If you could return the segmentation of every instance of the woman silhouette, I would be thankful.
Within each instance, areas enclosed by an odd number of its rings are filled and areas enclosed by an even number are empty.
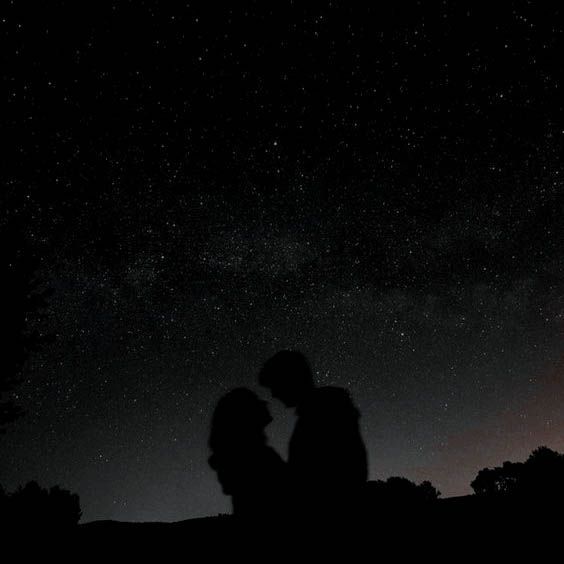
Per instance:
[[[219,400],[213,415],[209,446],[212,453],[209,459],[209,464],[216,472],[224,493],[232,497],[233,514],[239,517],[254,518],[279,514],[284,496],[286,473],[285,464],[279,455],[267,443],[265,428],[272,420],[265,401],[260,400],[254,392],[245,388],[235,388]]]

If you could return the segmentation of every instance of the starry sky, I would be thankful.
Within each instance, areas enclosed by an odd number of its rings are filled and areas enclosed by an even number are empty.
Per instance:
[[[400,474],[418,482],[428,478],[446,496],[466,494],[479,468],[525,458],[539,444],[564,451],[564,241],[564,21],[562,9],[525,1],[501,2],[485,7],[469,2],[292,2],[237,2],[230,7],[201,2],[51,2],[33,6],[5,1],[0,14],[2,105],[1,219],[25,224],[25,243],[40,257],[39,276],[53,291],[41,329],[55,340],[32,355],[15,398],[28,412],[0,438],[0,482],[9,490],[33,478],[46,486],[57,484],[80,493],[84,520],[102,519],[171,521],[229,511],[229,504],[206,461],[210,416],[218,398],[235,385],[256,388],[260,363],[281,348],[298,348],[309,356],[319,384],[347,386],[360,410],[372,480]],[[294,416],[273,401],[269,440],[284,455]]]

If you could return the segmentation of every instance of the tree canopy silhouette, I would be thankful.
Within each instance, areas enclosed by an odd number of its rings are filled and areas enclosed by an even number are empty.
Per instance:
[[[514,462],[506,461],[499,467],[481,469],[471,485],[476,495],[483,497],[524,497],[541,501],[551,498],[564,499],[564,455],[557,452],[545,446],[541,446],[534,450],[525,462]]]
[[[404,477],[392,476],[385,481],[381,480],[369,481],[366,486],[368,502],[375,506],[390,505],[390,506],[423,505],[437,500],[441,494],[429,481],[424,481],[419,484],[417,484]]]
[[[34,480],[21,487],[9,495],[0,486],[0,521],[3,531],[7,528],[15,529],[30,528],[53,529],[60,529],[72,527],[78,524],[81,516],[80,500],[78,495],[58,486],[54,486],[49,489],[43,488]]]

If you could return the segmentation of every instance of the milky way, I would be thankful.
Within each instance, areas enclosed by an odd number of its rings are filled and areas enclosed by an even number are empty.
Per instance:
[[[24,223],[26,242],[40,257],[40,278],[53,290],[43,328],[56,339],[32,355],[16,399],[28,411],[0,440],[0,482],[9,489],[32,478],[47,486],[57,483],[80,494],[85,519],[175,520],[227,511],[229,505],[207,464],[209,419],[217,398],[236,385],[255,386],[260,363],[281,347],[300,348],[310,357],[319,383],[347,386],[360,409],[372,479],[401,475],[417,481],[430,479],[446,496],[464,494],[480,468],[526,457],[540,443],[562,450],[564,270],[563,53],[564,28],[561,10],[515,2],[490,10],[459,2],[397,4],[395,8],[353,6],[344,1],[315,5],[252,3],[212,9],[198,3],[58,3],[35,12],[11,4],[2,11],[3,111],[2,219]],[[284,455],[293,417],[272,402],[271,441]]]

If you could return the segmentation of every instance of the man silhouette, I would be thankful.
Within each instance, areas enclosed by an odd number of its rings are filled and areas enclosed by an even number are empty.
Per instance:
[[[358,425],[359,413],[353,404],[347,391],[337,387],[315,387],[312,372],[306,357],[298,351],[284,350],[277,353],[263,364],[259,377],[259,383],[270,389],[272,396],[280,400],[287,407],[296,407],[297,422],[289,443],[288,468],[294,492],[294,511],[303,514],[331,515],[349,513],[358,500],[358,496],[367,479],[367,455]]]

